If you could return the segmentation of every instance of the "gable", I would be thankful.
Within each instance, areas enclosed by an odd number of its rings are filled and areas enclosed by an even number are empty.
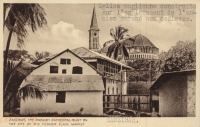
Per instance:
[[[73,69],[75,67],[82,68],[82,75],[98,75],[98,72],[86,62],[82,59],[78,57],[69,50],[65,50],[65,51],[59,54],[53,58],[43,64],[34,70],[30,75],[72,75]],[[57,67],[58,70],[57,73],[50,73],[50,67],[52,66]],[[69,61],[71,62],[66,62],[65,64],[61,63],[61,59],[71,60]],[[66,73],[64,74],[62,74],[63,70],[66,70]]]

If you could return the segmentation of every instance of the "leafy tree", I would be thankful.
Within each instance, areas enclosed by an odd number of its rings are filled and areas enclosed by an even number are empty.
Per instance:
[[[36,62],[41,59],[48,57],[48,56],[53,55],[51,53],[46,51],[42,52],[40,52],[36,51],[34,56],[32,55],[29,56],[30,61],[32,62]]]
[[[22,59],[23,58],[28,56],[28,54],[29,56],[28,51],[24,50],[9,50],[8,53],[8,59],[7,57],[8,60],[21,61]],[[4,52],[5,54],[5,51]]]
[[[160,58],[162,62],[161,64],[162,68],[161,68],[163,72],[176,71],[192,69],[196,69],[196,40],[192,41],[188,41],[190,40],[186,41],[178,41],[175,46],[173,46],[167,51],[169,52],[161,52],[160,54]]]
[[[123,27],[120,25],[116,27],[114,28],[116,29],[111,28],[110,30],[110,34],[114,40],[115,41],[108,41],[111,43],[112,43],[109,47],[108,49],[107,56],[112,57],[116,60],[120,60],[119,56],[122,56],[122,58],[126,57],[130,57],[129,56],[128,52],[124,44],[124,40],[125,36],[129,36],[127,35],[128,29]],[[104,47],[110,44],[107,42],[104,45]]]

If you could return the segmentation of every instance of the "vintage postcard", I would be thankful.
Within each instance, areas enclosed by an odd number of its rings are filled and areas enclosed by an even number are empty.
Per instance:
[[[109,1],[49,1],[35,1],[30,2],[20,1],[5,1],[1,2],[2,9],[1,14],[2,58],[2,86],[1,90],[2,96],[0,125],[12,127],[17,126],[99,126],[136,126],[140,127],[145,126],[183,126],[200,127],[199,80],[199,34],[199,15],[200,1],[179,1],[175,2],[165,1],[160,2],[150,1]]]

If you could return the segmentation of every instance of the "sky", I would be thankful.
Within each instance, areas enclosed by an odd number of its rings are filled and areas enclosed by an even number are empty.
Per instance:
[[[140,34],[148,38],[161,51],[167,51],[171,46],[175,45],[177,41],[181,40],[183,41],[190,40],[194,40],[196,37],[196,15],[190,12],[195,12],[195,6],[181,6],[177,5],[169,6],[154,5],[153,8],[142,6],[142,8],[130,8],[136,6],[125,6],[124,4],[116,5],[112,4],[112,9],[110,5],[108,7],[110,8],[105,8],[105,3],[104,5],[96,3],[95,6],[98,25],[100,30],[99,35],[99,41],[102,48],[103,43],[107,41],[112,39],[110,35],[110,29],[115,27],[121,25],[129,29],[128,33],[130,36],[134,36]],[[92,15],[94,4],[40,4],[45,10],[46,14],[46,18],[48,23],[47,28],[39,29],[33,34],[29,28],[29,34],[25,40],[26,45],[22,48],[26,50],[31,54],[33,54],[37,51],[47,51],[53,53],[58,53],[66,49],[73,49],[79,47],[89,47],[89,35],[88,31],[90,27]],[[160,21],[161,17],[163,17],[166,19],[175,19],[175,17],[187,17],[188,21]],[[10,49],[20,49],[16,46],[17,42],[16,35],[13,35],[11,41]],[[143,19],[141,21],[121,21],[121,17],[131,17],[132,20],[136,17]],[[4,34],[3,38],[4,44],[4,49],[5,51],[6,40],[7,42],[8,33],[7,29],[4,29]],[[103,21],[107,18],[110,19],[110,17],[116,17],[117,21]],[[156,21],[146,21],[147,17],[155,17]],[[138,16],[135,12],[140,13]],[[105,13],[106,13],[111,15],[105,15]],[[108,11],[113,11],[110,13]]]

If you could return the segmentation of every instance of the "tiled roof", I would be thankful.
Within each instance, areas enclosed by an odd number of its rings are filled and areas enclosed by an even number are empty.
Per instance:
[[[140,34],[137,35],[125,40],[125,45],[126,47],[131,46],[136,46],[151,47],[155,47],[155,45],[146,37]]]
[[[34,85],[38,87],[43,91],[99,91],[104,90],[104,86],[102,78],[102,76],[96,75],[64,75],[66,76],[60,75],[29,75],[24,81],[20,87],[30,84]]]
[[[133,69],[131,67],[127,65],[115,60],[104,55],[88,49],[84,47],[78,47],[80,48],[73,49],[72,52],[73,52],[79,56],[84,59],[85,58],[92,58],[90,59],[94,58],[98,58],[102,59],[107,60],[116,64],[121,65],[124,67],[131,69]]]

